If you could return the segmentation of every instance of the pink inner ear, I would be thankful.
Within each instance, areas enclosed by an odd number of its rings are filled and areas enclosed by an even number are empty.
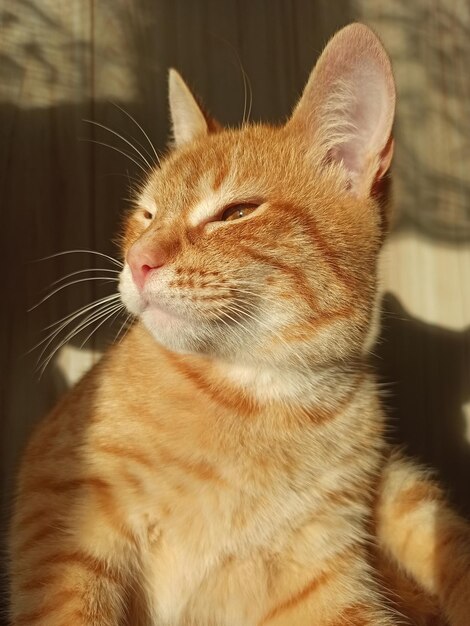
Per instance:
[[[378,157],[388,139],[389,105],[387,101],[388,91],[386,82],[375,64],[362,62],[354,70],[353,74],[348,76],[343,105],[341,113],[338,112],[338,126],[347,129],[339,140],[329,151],[329,159],[341,163],[350,174],[352,189],[359,184],[361,178],[369,174],[368,169],[371,160]]]

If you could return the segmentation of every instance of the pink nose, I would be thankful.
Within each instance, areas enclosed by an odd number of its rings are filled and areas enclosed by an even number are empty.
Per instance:
[[[151,272],[163,266],[166,261],[165,253],[160,249],[154,246],[151,247],[139,241],[132,245],[127,254],[127,261],[131,271],[134,282],[140,291],[143,289],[146,279]]]

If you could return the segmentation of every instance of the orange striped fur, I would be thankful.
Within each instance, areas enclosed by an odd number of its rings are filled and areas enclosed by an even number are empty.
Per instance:
[[[180,77],[171,73],[170,99],[175,145],[159,168],[150,173],[125,224],[121,245],[125,263],[119,286],[123,301],[136,320],[128,335],[111,349],[38,427],[23,457],[11,535],[11,623],[15,626],[394,626],[400,624],[468,626],[470,613],[470,534],[468,525],[449,508],[439,488],[424,472],[389,449],[383,435],[384,419],[375,378],[367,363],[367,351],[373,341],[377,261],[388,217],[379,191],[391,161],[394,88],[388,57],[370,29],[356,24],[339,31],[324,51],[288,124],[280,127],[245,124],[239,130],[222,129],[203,112]]]

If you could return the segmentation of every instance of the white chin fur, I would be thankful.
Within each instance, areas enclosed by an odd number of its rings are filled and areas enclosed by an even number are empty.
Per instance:
[[[131,314],[138,316],[141,314],[143,309],[142,300],[137,288],[134,284],[129,266],[126,263],[120,275],[119,284],[119,290],[121,297],[123,303]]]
[[[198,347],[201,341],[195,328],[188,322],[165,314],[150,308],[143,312],[140,318],[142,322],[147,329],[156,340],[165,347],[176,352],[185,353],[199,352]]]
[[[119,288],[122,302],[130,313],[139,318],[155,340],[170,350],[184,353],[197,352],[201,351],[201,344],[205,343],[201,331],[191,321],[168,314],[156,307],[146,305],[142,296],[134,283],[129,266],[126,264],[120,275]]]

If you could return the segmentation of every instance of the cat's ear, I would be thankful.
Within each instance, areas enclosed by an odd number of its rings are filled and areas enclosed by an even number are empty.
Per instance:
[[[174,68],[169,69],[169,102],[173,136],[173,144],[178,147],[198,137],[220,129],[218,122],[208,115],[199,104],[197,100],[181,76]]]
[[[351,24],[340,31],[330,40],[313,70],[300,100],[287,126],[299,131],[309,150],[317,161],[325,163],[335,162],[341,165],[348,188],[358,196],[369,195],[389,168],[393,153],[392,129],[395,106],[395,86],[390,62],[387,54],[377,36],[363,24]]]

